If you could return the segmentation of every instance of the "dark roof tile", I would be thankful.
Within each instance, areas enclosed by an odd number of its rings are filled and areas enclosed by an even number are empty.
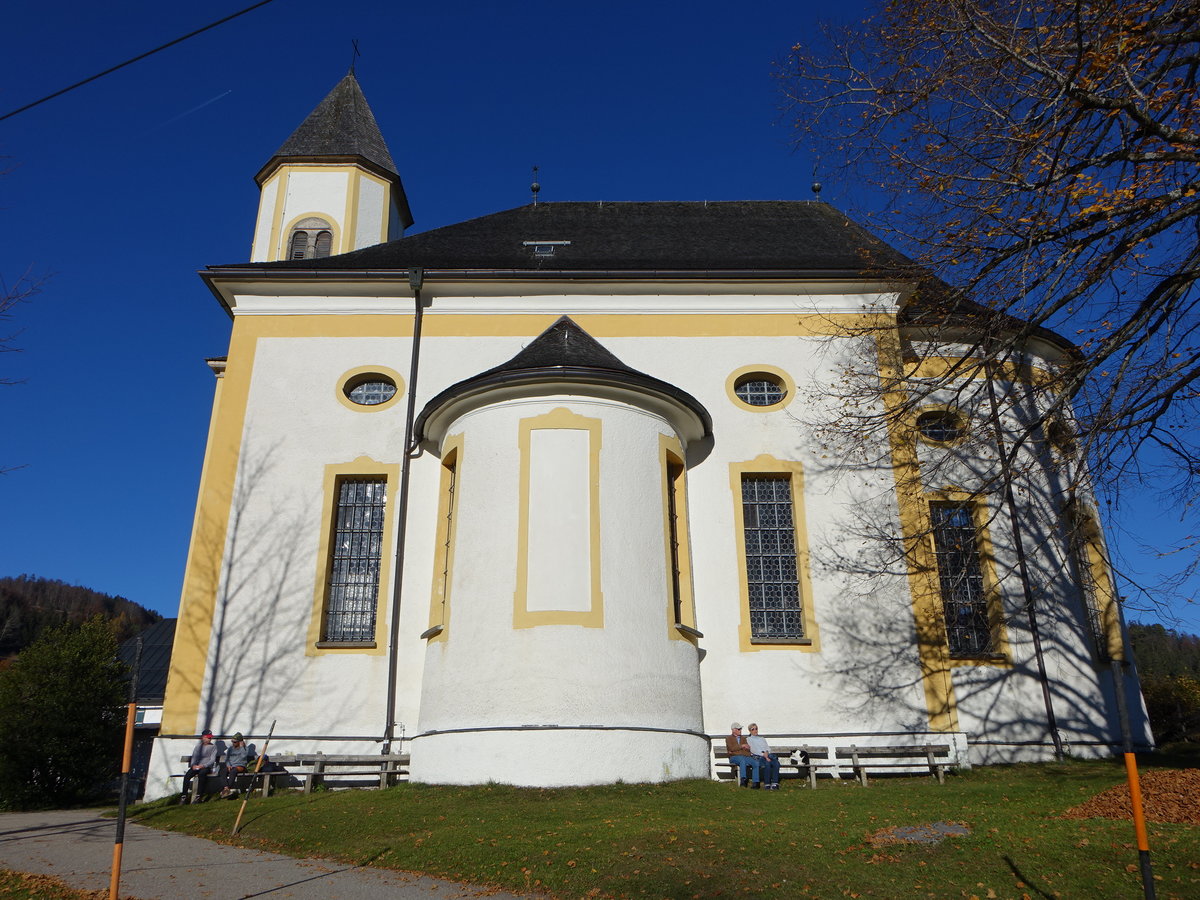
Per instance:
[[[274,159],[359,156],[394,175],[398,174],[394,163],[372,112],[353,73],[347,73],[274,154]]]
[[[324,259],[283,261],[255,266],[264,269],[359,270],[401,270],[405,268],[567,271],[639,270],[660,271],[811,271],[893,275],[917,270],[913,262],[825,203],[788,201],[731,201],[721,202],[559,202],[523,206]],[[538,255],[531,243],[543,242],[550,255]]]

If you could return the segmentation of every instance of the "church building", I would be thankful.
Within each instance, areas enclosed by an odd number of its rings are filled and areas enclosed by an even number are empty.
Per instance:
[[[1086,478],[1062,476],[1065,440],[1038,444],[1011,503],[991,481],[999,457],[988,449],[1017,415],[932,395],[903,417],[886,415],[927,374],[910,351],[934,339],[971,351],[970,323],[930,314],[921,294],[929,279],[907,258],[822,201],[538,202],[406,236],[413,223],[402,180],[353,72],[345,76],[255,176],[262,193],[249,262],[208,267],[202,277],[232,324],[227,355],[208,360],[217,384],[161,722],[146,797],[164,796],[201,729],[272,739],[278,752],[410,753],[412,781],[556,786],[711,777],[711,738],[751,719],[779,743],[950,743],[955,765],[1051,758],[1057,749],[1108,755],[1120,744],[1117,691],[1127,698],[1136,741],[1150,740],[1135,680],[1114,678],[1125,637]],[[1005,398],[1077,353],[1067,340],[1041,330],[1024,338],[1021,363],[987,370]],[[846,383],[867,362],[878,391],[848,399]],[[875,415],[879,430],[855,429]]]

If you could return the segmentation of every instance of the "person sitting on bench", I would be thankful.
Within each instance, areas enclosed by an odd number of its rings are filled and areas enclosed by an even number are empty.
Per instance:
[[[754,787],[758,789],[760,781],[760,762],[751,752],[749,745],[741,734],[742,727],[740,723],[734,721],[731,725],[731,734],[726,736],[725,741],[728,754],[728,761],[738,766],[740,785],[744,787],[748,785],[748,769],[752,769]]]
[[[254,755],[250,749],[245,743],[242,733],[238,732],[233,735],[230,748],[225,753],[225,785],[222,787],[220,797],[225,798],[236,795],[236,781],[239,775],[245,773],[253,762]]]
[[[747,741],[750,751],[759,762],[763,787],[767,789],[778,790],[780,779],[780,761],[771,751],[765,738],[759,736],[757,724],[752,723],[748,726],[750,735]]]
[[[191,783],[194,778],[198,778],[197,791],[198,798],[203,798],[206,778],[209,773],[216,770],[218,759],[218,748],[213,742],[212,730],[206,729],[201,734],[200,742],[195,745],[191,755],[188,768],[184,773],[180,803],[185,805],[191,801]]]

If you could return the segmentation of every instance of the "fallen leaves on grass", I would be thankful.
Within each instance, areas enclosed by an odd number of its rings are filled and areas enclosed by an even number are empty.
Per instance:
[[[1152,770],[1139,775],[1145,818],[1151,822],[1193,825],[1200,825],[1200,803],[1196,802],[1200,794],[1200,769]],[[1062,817],[1074,819],[1094,818],[1131,819],[1132,811],[1128,786],[1121,784],[1094,796],[1084,803],[1068,810]]]
[[[881,830],[869,836],[867,840],[870,845],[877,848],[889,845],[913,843],[914,844],[937,844],[949,836],[957,836],[970,834],[970,828],[963,823],[945,822],[936,822],[931,824],[892,826]]]
[[[8,891],[22,889],[28,892],[30,896],[50,900],[108,900],[109,890],[89,890],[73,888],[57,878],[48,875],[32,874],[6,870],[1,873],[0,889],[6,896]]]

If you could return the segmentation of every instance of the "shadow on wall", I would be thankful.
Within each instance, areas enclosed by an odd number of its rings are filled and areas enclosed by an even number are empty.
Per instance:
[[[281,475],[275,460],[280,454],[281,443],[257,452],[248,437],[239,461],[235,486],[226,524],[210,514],[214,504],[208,503],[197,523],[197,538],[188,588],[191,598],[214,597],[210,633],[206,617],[180,618],[176,647],[187,641],[208,649],[203,670],[182,666],[173,672],[184,691],[200,693],[200,724],[224,735],[237,731],[265,734],[274,719],[280,721],[276,732],[325,733],[337,730],[344,704],[323,704],[321,722],[286,714],[289,707],[307,709],[312,699],[304,684],[306,635],[313,609],[315,566],[309,545],[316,546],[314,523],[320,522],[320,480],[315,481],[315,495],[298,503],[294,484]],[[202,671],[203,683],[195,683]]]
[[[917,402],[897,408],[881,375],[872,339],[861,359],[850,359],[840,390],[856,402],[830,404],[831,392],[813,387],[804,427],[818,436],[817,461],[810,466],[806,490],[822,491],[839,482],[856,495],[836,522],[828,522],[810,546],[814,576],[837,587],[828,593],[837,600],[821,610],[822,640],[835,690],[843,714],[911,723],[914,730],[927,730],[931,719],[925,691],[935,681],[933,696],[952,690],[959,730],[965,730],[977,755],[991,762],[1015,757],[1020,745],[1051,745],[1052,739],[1015,540],[1021,543],[1057,729],[1068,751],[1103,754],[1122,740],[1104,633],[1089,605],[1087,573],[1081,572],[1067,504],[1092,495],[1082,467],[1043,437],[1042,395],[1027,386],[1004,387],[998,414],[992,414],[991,397],[978,378],[924,385]],[[930,503],[962,504],[974,511],[992,649],[1006,658],[988,662],[949,652],[946,622],[951,614],[941,598],[949,588],[937,561]],[[927,407],[954,409],[967,425],[956,439],[936,443],[917,438],[915,411]],[[1145,741],[1145,723],[1135,679],[1126,684],[1135,743]],[[1005,497],[1006,484],[1012,484],[1020,537],[1015,537]],[[1002,467],[996,441],[998,418],[1010,466]],[[923,590],[930,599],[924,616],[914,609],[913,596]]]

